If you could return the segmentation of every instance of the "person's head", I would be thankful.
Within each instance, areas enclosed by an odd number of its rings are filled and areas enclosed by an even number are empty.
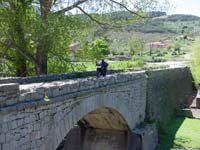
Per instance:
[[[102,62],[104,62],[104,59],[102,59]]]

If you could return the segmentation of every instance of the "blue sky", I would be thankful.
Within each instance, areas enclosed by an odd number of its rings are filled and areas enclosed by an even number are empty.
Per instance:
[[[189,14],[196,15],[200,17],[200,0],[169,0],[169,2],[175,6],[175,9],[168,13],[173,14]]]

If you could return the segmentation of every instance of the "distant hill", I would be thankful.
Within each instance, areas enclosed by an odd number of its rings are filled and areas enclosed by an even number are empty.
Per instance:
[[[193,31],[194,25],[193,21],[194,22],[198,22],[200,21],[200,17],[192,15],[179,14],[175,14],[173,15],[168,15],[156,17],[153,18],[144,23],[140,23],[133,25],[135,26],[129,27],[133,30],[138,31],[136,32],[149,33],[171,33],[175,34],[183,31],[180,30],[188,30],[188,33],[190,30]]]
[[[200,17],[192,15],[182,14],[172,14],[174,15],[162,16],[154,18],[154,20],[157,19],[162,20],[175,22],[178,21],[200,21]]]
[[[182,36],[188,35],[188,36],[192,35],[194,31],[194,27],[199,28],[200,30],[200,17],[195,16],[191,15],[178,14],[172,15],[168,15],[164,12],[153,12],[149,13],[150,19],[139,23],[132,23],[128,21],[134,17],[130,12],[123,11],[118,12],[114,12],[100,15],[96,14],[91,14],[95,17],[99,18],[104,21],[111,22],[118,22],[128,23],[123,25],[121,28],[115,28],[115,27],[103,29],[97,25],[93,24],[83,31],[85,36],[84,40],[89,42],[97,38],[103,38],[108,41],[111,51],[116,54],[127,53],[128,51],[128,44],[131,39],[131,37],[136,36],[144,38],[146,42],[148,42],[170,39],[177,36],[184,35]],[[84,15],[78,15],[84,20],[90,20]],[[103,20],[105,16],[106,20]]]
[[[166,20],[171,21],[199,21],[200,19],[200,17],[192,15],[179,14],[176,14],[168,16],[168,19]]]
[[[135,15],[131,13],[132,12],[126,11],[116,11],[118,12],[113,12],[102,14],[96,14],[94,13],[89,15],[95,16],[93,17],[97,17],[101,16],[103,18],[107,18],[108,20],[108,18],[114,21],[122,21],[132,19],[137,16],[133,16]],[[150,12],[146,15],[151,18],[163,16],[166,16],[166,12],[157,11],[154,11]],[[74,15],[78,17],[82,20],[88,21],[89,19],[86,15],[82,14],[77,14],[79,15]]]
[[[196,21],[200,20],[200,17],[193,15],[183,14],[179,14],[167,15],[166,12],[158,11],[151,11],[153,12],[148,12],[147,15],[148,17],[158,19],[167,19],[167,21]],[[115,11],[117,12],[113,12],[102,14],[96,14],[94,13],[89,15],[95,16],[99,16],[106,17],[112,19],[116,21],[117,20],[126,20],[130,19],[134,17],[134,14],[130,13],[132,12],[126,11]],[[84,20],[88,20],[89,19],[86,15],[82,14],[79,14],[75,15],[82,19]]]
[[[167,15],[166,12],[156,11],[152,11],[154,12],[149,12],[148,15],[150,18],[155,19],[153,18],[158,19],[163,19],[167,21],[173,21],[171,22],[176,21],[199,21],[200,19],[200,17],[192,15],[183,14],[179,14]],[[116,12],[105,14],[105,16],[109,16],[111,19],[116,20],[127,20],[132,18],[133,16],[134,15],[129,12],[125,11],[119,11],[121,12]]]

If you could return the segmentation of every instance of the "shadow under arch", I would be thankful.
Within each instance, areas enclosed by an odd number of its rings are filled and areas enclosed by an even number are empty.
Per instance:
[[[130,129],[134,128],[134,122],[133,124],[132,114],[127,105],[123,102],[119,100],[114,99],[112,96],[105,94],[107,95],[97,95],[89,97],[86,100],[80,101],[77,103],[75,103],[71,112],[71,113],[73,120],[73,125],[76,125],[78,121],[88,114],[95,111],[95,110],[100,112],[105,110],[102,108],[106,108],[112,112],[116,112],[116,114],[120,116]]]
[[[61,142],[57,148],[57,150],[73,150],[71,149],[82,150],[95,150],[94,147],[88,148],[84,148],[83,144],[88,142],[85,141],[90,141],[89,139],[93,137],[93,139],[101,139],[101,142],[96,141],[95,145],[101,144],[102,140],[106,141],[103,137],[111,137],[107,139],[112,140],[107,142],[107,144],[113,143],[109,146],[113,146],[117,141],[118,146],[113,147],[119,147],[120,150],[127,150],[128,145],[128,134],[130,134],[132,128],[133,130],[134,125],[131,112],[124,102],[115,99],[110,95],[96,95],[92,96],[86,98],[86,99],[73,104],[72,109],[68,115],[67,114],[68,120],[68,127],[65,131],[65,136],[59,141]],[[67,142],[76,145],[72,148],[65,148],[66,140],[70,140]],[[106,150],[113,150],[107,146],[107,149],[103,148]],[[120,148],[119,143],[122,147],[124,144],[124,149]],[[118,142],[122,140],[123,144]],[[116,137],[113,141],[113,137]],[[139,138],[139,143],[141,142]],[[81,148],[78,149],[77,146]],[[130,137],[133,139],[133,136]],[[102,148],[101,146],[101,150],[103,150]],[[105,147],[105,143],[104,144]]]
[[[92,111],[87,114],[82,118],[78,121],[78,125],[85,128],[89,128],[104,129],[111,130],[124,131],[128,131],[129,129],[129,127],[126,120],[125,119],[119,112],[112,108],[108,107],[102,107],[97,109],[93,111]]]

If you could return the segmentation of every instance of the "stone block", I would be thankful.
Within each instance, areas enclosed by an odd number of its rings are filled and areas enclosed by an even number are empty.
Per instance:
[[[14,91],[19,91],[19,84],[17,83],[8,83],[6,84],[0,84],[0,92]]]
[[[196,107],[199,108],[200,108],[200,96],[199,94],[196,98]]]
[[[194,118],[193,117],[193,115],[191,109],[177,109],[176,112],[177,116],[184,117]]]
[[[9,83],[7,84],[0,84],[0,106],[2,107],[7,105],[11,105],[17,103],[17,102],[19,98],[19,84],[15,83]]]
[[[155,150],[158,143],[158,135],[157,131],[156,126],[155,124],[148,124],[143,128],[138,128],[134,130],[135,133],[139,135],[141,135],[142,141],[142,150]]]
[[[1,133],[0,136],[0,143],[5,143],[6,139],[5,134]]]

